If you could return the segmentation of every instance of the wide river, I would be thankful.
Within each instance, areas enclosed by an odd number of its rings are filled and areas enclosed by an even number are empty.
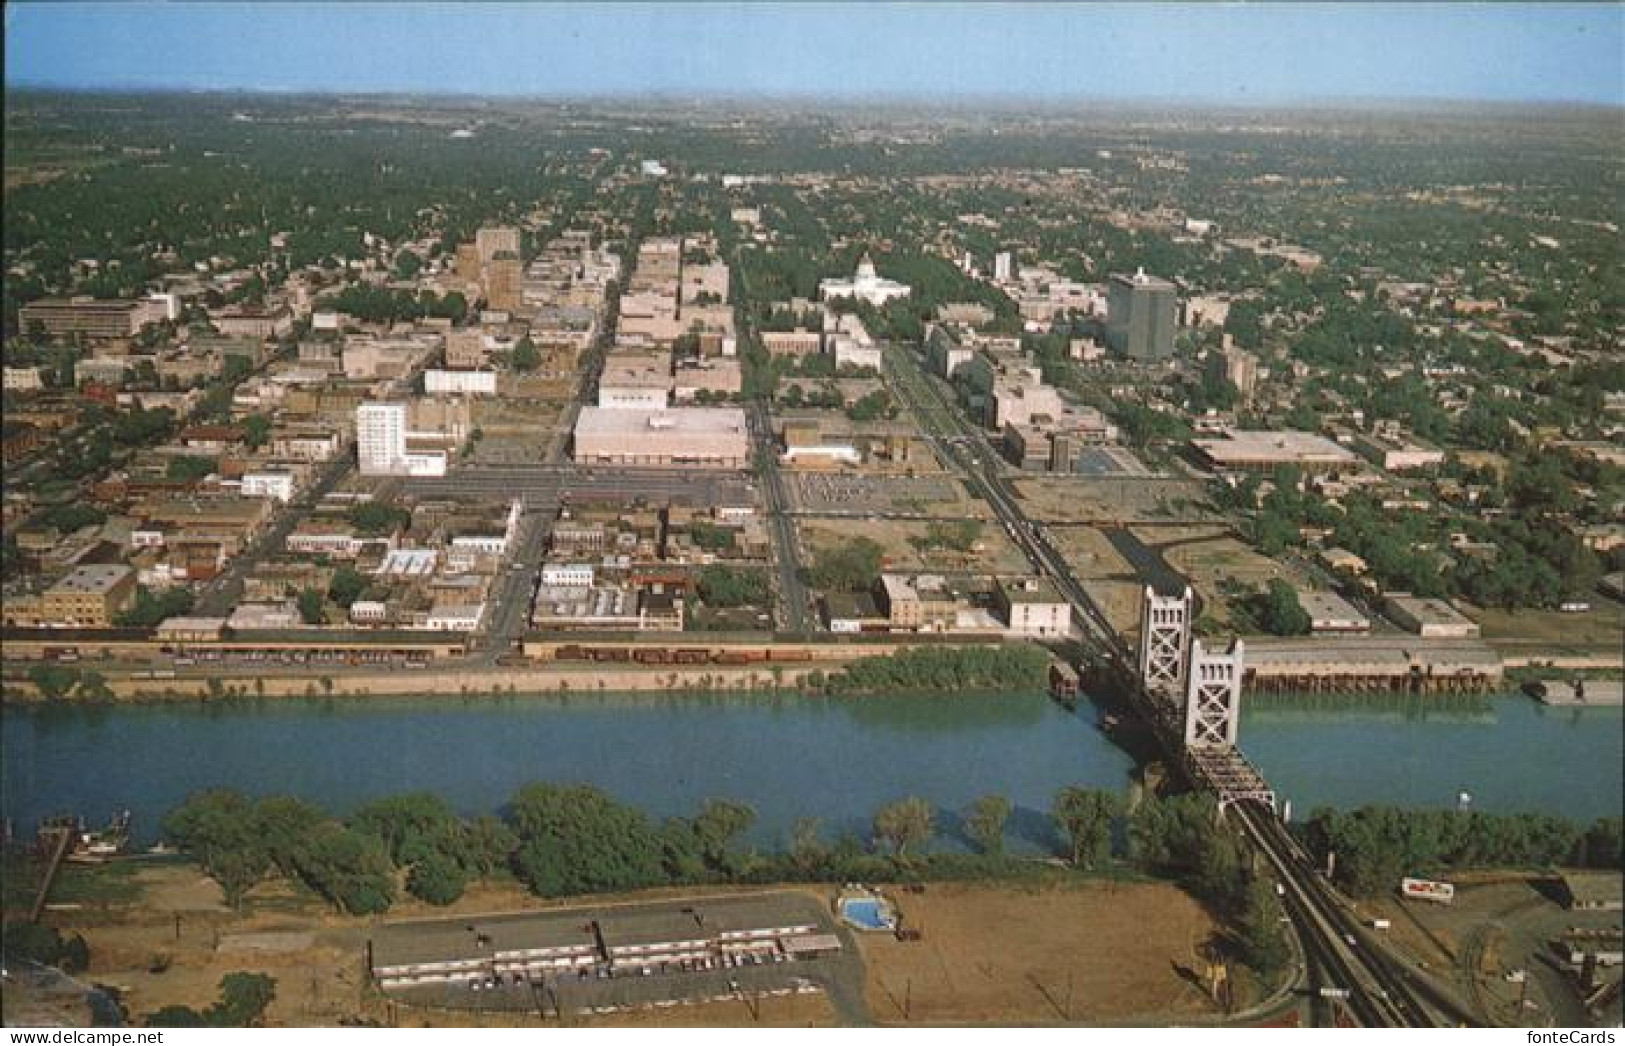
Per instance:
[[[574,695],[494,698],[306,699],[88,707],[10,708],[2,716],[3,812],[21,834],[49,814],[72,811],[98,823],[116,809],[132,809],[141,840],[153,841],[162,814],[196,789],[227,786],[253,795],[294,794],[341,813],[377,796],[414,790],[436,791],[465,813],[498,811],[517,787],[528,781],[587,782],[658,817],[690,813],[708,796],[744,799],[758,810],[755,843],[782,846],[797,818],[817,817],[828,834],[850,831],[863,836],[875,807],[908,794],[925,797],[939,809],[938,825],[947,845],[956,845],[958,812],[979,795],[1001,792],[1017,807],[1009,827],[1013,849],[1043,846],[1051,839],[1045,812],[1055,791],[1070,784],[1126,790],[1133,762],[1097,729],[1092,707],[1071,714],[1042,696],[894,697],[832,700],[779,696]],[[1300,709],[1278,703],[1254,708],[1243,722],[1242,745],[1301,814],[1320,803],[1449,805],[1466,789],[1480,810],[1542,810],[1584,820],[1621,811],[1621,710],[1553,711],[1516,696],[1482,701],[1466,714],[1423,705],[1351,710]]]

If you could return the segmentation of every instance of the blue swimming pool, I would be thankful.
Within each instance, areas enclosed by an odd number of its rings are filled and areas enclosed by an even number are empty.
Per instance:
[[[842,915],[850,923],[860,928],[870,930],[883,930],[891,928],[892,924],[889,914],[880,900],[853,898],[845,900],[842,904]]]

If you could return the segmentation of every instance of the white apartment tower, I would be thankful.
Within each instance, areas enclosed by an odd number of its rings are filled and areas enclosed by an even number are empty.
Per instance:
[[[366,403],[358,406],[356,412],[357,456],[361,475],[443,476],[446,469],[446,455],[442,452],[410,452],[407,447],[408,427],[408,406],[403,403]]]

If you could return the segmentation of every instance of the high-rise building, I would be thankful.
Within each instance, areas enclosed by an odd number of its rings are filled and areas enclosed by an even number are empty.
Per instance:
[[[1172,283],[1149,276],[1141,269],[1132,276],[1113,275],[1109,284],[1106,334],[1108,346],[1115,352],[1132,359],[1152,361],[1166,359],[1173,355],[1173,341],[1177,323],[1177,304],[1176,289]]]
[[[413,452],[408,450],[408,406],[403,403],[363,403],[356,408],[357,459],[361,474],[372,476],[384,475],[437,476],[446,474],[446,456],[444,452]]]
[[[481,265],[488,264],[500,254],[509,253],[518,258],[521,252],[520,230],[514,227],[487,227],[476,230],[475,244]]]
[[[484,288],[487,305],[490,309],[513,312],[519,309],[522,301],[522,284],[523,272],[518,253],[503,251],[491,259],[484,268]]]

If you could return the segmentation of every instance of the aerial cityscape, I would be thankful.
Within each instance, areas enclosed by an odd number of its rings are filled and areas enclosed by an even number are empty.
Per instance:
[[[1625,9],[1616,5],[698,4],[136,4],[11,4],[6,26],[0,716],[4,1023],[9,1027],[534,1028],[1085,1026],[1100,1028],[1612,1028],[1622,1023],[1625,766]]]

